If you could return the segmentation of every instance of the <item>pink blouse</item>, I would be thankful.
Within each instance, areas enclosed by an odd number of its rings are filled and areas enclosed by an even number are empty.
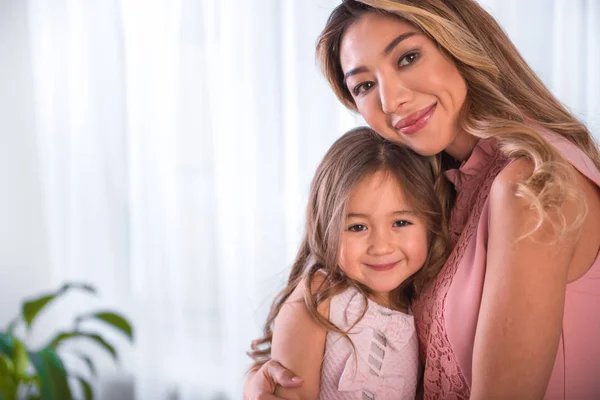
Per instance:
[[[469,399],[471,386],[473,346],[485,275],[489,217],[489,204],[488,197],[492,183],[498,174],[510,161],[498,150],[494,139],[480,139],[468,161],[460,169],[447,171],[446,175],[455,185],[457,197],[450,221],[451,238],[455,244],[455,248],[437,278],[413,306],[419,339],[421,359],[425,362],[424,389],[424,399]],[[546,394],[544,399],[600,399],[600,255],[582,277],[567,285],[562,330],[557,356]],[[600,187],[600,172],[586,155],[577,147],[564,138],[549,132],[542,132],[543,136],[579,171]]]

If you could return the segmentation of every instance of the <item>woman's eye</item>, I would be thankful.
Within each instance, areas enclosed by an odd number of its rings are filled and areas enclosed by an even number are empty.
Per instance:
[[[404,227],[412,224],[408,221],[404,220],[400,220],[395,222],[394,223],[393,227]]]
[[[419,56],[419,54],[415,52],[411,53],[409,53],[401,57],[398,63],[399,67],[403,67],[413,63]]]
[[[359,232],[363,231],[367,229],[366,226],[360,224],[356,224],[349,227],[348,226],[348,231],[355,232]]]
[[[353,91],[352,91],[354,96],[357,96],[367,91],[374,86],[374,82],[364,82],[354,87]]]

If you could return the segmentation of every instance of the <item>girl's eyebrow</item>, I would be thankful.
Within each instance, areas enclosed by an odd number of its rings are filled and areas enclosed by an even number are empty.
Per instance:
[[[411,210],[397,210],[399,211],[394,211],[389,214],[394,215],[408,215],[413,216],[417,215],[417,213]],[[372,214],[359,213],[349,213],[346,218],[367,218]]]

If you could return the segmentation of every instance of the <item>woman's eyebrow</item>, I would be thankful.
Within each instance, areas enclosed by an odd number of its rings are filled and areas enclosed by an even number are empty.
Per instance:
[[[419,34],[418,33],[414,31],[409,31],[411,32],[406,32],[400,35],[390,42],[383,51],[381,55],[386,56],[390,54],[396,46],[404,40],[417,34]]]
[[[399,44],[404,40],[408,38],[418,34],[418,32],[410,31],[411,32],[406,32],[398,36],[389,43],[382,52],[382,56],[386,56],[390,54],[398,44]],[[355,68],[354,68],[347,72],[344,76],[343,83],[345,84],[347,80],[350,76],[355,75],[361,73],[368,72],[368,68],[364,66],[360,66]]]

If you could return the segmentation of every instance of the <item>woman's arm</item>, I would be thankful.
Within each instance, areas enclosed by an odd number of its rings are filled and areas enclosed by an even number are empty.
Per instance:
[[[327,330],[316,323],[309,313],[304,301],[304,283],[301,283],[294,291],[281,309],[276,319],[274,327],[271,354],[272,359],[303,377],[304,383],[299,388],[290,388],[276,387],[275,395],[291,400],[300,399],[317,399],[319,395],[321,365],[324,353]],[[317,310],[323,317],[328,318],[330,301],[325,301],[319,305]],[[325,279],[321,274],[317,274],[313,280],[313,290],[319,287]]]
[[[531,167],[526,160],[517,160],[502,171],[493,184],[490,195],[490,214],[487,262],[485,279],[473,353],[472,399],[507,398],[530,399],[540,399],[544,397],[554,364],[561,332],[565,297],[568,274],[579,232],[570,233],[556,243],[549,223],[545,223],[533,235],[517,240],[523,235],[530,231],[537,221],[537,216],[529,201],[515,196],[515,184]],[[565,202],[560,211],[565,215],[567,223],[572,223],[577,211],[577,206],[570,202]]]

